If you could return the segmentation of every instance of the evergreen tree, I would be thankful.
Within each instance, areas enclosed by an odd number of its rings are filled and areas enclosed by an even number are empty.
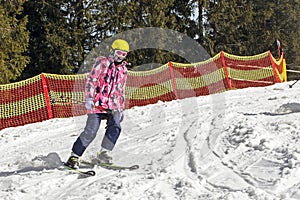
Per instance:
[[[277,39],[281,40],[287,58],[299,63],[299,57],[297,53],[299,49],[299,1],[291,0],[276,0],[264,2],[257,0],[240,1],[236,0],[229,1],[221,0],[191,0],[187,1],[177,0],[155,0],[151,1],[145,0],[134,1],[124,0],[97,1],[83,0],[28,0],[24,5],[23,17],[28,16],[29,22],[27,26],[30,36],[30,44],[28,54],[30,62],[23,75],[22,79],[44,72],[69,74],[76,73],[83,63],[88,66],[93,64],[85,57],[92,53],[99,57],[100,52],[91,52],[91,50],[100,45],[112,36],[136,28],[157,27],[170,29],[184,33],[196,40],[213,56],[222,50],[237,55],[253,55],[270,49],[270,45]],[[171,60],[177,62],[186,62],[185,58],[164,50],[163,45],[161,49],[138,49],[129,53],[128,58],[135,66],[151,63],[146,69],[152,69]],[[153,43],[165,44],[166,36],[159,35]],[[198,15],[198,19],[193,19],[193,15]],[[204,60],[199,57],[199,61]]]
[[[184,33],[193,38],[196,36],[196,27],[195,22],[191,19],[193,10],[192,11],[193,6],[190,1],[171,0],[154,0],[152,1],[144,0],[138,1],[122,1],[119,7],[115,7],[116,18],[113,20],[114,26],[118,32],[120,32],[136,28],[155,27],[165,28]],[[159,35],[156,41],[150,41],[152,42],[161,44],[161,49],[142,49],[131,52],[128,56],[128,59],[133,62],[134,66],[150,63],[145,69],[151,69],[157,67],[157,63],[164,64],[171,60],[177,62],[186,62],[185,58],[182,58],[172,52],[164,50],[163,46],[164,42],[168,36]],[[142,68],[138,68],[139,71]]]
[[[282,42],[283,47],[286,52],[286,57],[299,63],[299,56],[297,56],[297,52],[299,52],[299,25],[300,2],[293,0],[280,0],[268,1],[252,0],[242,1],[234,0],[230,1],[220,0],[215,0],[210,2],[206,8],[206,20],[204,23],[205,34],[204,39],[204,46],[208,49],[212,56],[222,51],[238,55],[253,55],[264,52],[271,49],[271,46],[277,38]]]
[[[195,39],[202,45],[204,45],[205,41],[204,37],[205,35],[204,28],[205,30],[204,24],[206,23],[207,17],[207,10],[210,0],[191,0],[190,4],[192,5],[191,9],[192,11],[192,15],[194,19],[195,23],[196,33],[196,37]]]
[[[273,17],[273,21],[276,25],[276,29],[274,31],[277,37],[281,42],[282,47],[286,57],[287,63],[296,64],[300,65],[300,25],[299,27],[300,21],[300,1],[296,0],[276,0],[276,11]]]
[[[207,10],[208,16],[208,20],[205,25],[207,44],[211,54],[214,55],[222,51],[238,55],[249,55],[263,52],[263,46],[270,41],[269,36],[271,31],[268,22],[271,15],[269,11],[251,1],[242,1],[234,0],[230,1],[220,0],[218,1],[211,1]],[[263,2],[268,9],[270,2]]]
[[[63,19],[59,4],[59,1],[56,5],[54,1],[48,1],[30,0],[24,4],[24,15],[28,15],[29,21],[27,27],[30,32],[30,44],[28,54],[30,56],[31,60],[25,71],[22,75],[22,79],[23,79],[37,75],[43,72],[58,73],[62,67],[61,62],[65,62],[61,60],[62,48],[65,43],[63,36],[65,36],[60,29],[61,26],[65,26],[66,24],[65,20]],[[53,31],[52,27],[58,27],[54,29]],[[56,41],[53,45],[52,41]]]
[[[0,3],[0,35],[1,39],[0,44],[0,84],[8,83],[15,80],[20,76],[22,72],[29,60],[29,59],[24,53],[27,49],[28,45],[29,35],[26,30],[27,16],[19,17],[22,10],[22,5],[25,0],[21,0],[17,1],[12,0],[10,1],[2,0]]]
[[[72,74],[76,73],[82,64],[87,53],[99,42],[98,38],[102,35],[97,35],[98,31],[102,27],[97,25],[100,15],[98,15],[98,8],[101,2],[97,1],[73,0],[45,0],[41,1],[37,0],[30,0],[24,4],[24,14],[29,16],[28,30],[30,31],[30,38],[29,55],[31,60],[22,78],[27,78],[39,74],[43,72],[63,74]]]

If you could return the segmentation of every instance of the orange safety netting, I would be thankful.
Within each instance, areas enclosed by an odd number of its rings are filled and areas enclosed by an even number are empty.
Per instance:
[[[49,119],[44,92],[43,88],[41,74],[32,78],[16,83],[10,84],[0,85],[0,129],[8,127],[23,125],[30,123],[37,122]]]
[[[84,90],[85,92],[85,85],[87,74],[73,75],[64,75],[48,74],[44,74],[47,81],[49,91],[49,95],[51,102],[51,108],[54,117],[59,118],[69,117],[74,116],[83,115],[87,112],[83,103],[82,103],[85,99]]]
[[[254,87],[265,86],[273,84],[277,82],[283,82],[284,80],[283,76],[284,70],[283,61],[283,56],[278,62],[271,56],[270,52],[266,52],[258,55],[252,56],[239,56],[231,55],[227,53],[221,52],[224,56],[224,63],[226,67],[228,74],[228,79],[229,89],[237,89],[249,87]]]
[[[189,97],[205,95],[213,94],[219,92],[225,91],[228,88],[225,75],[224,70],[221,59],[220,54],[216,55],[216,56],[209,60],[202,62],[190,64],[170,63],[175,72],[174,78],[178,95],[178,98],[181,99]]]
[[[232,89],[237,89],[249,87],[258,87],[286,81],[286,67],[284,55],[277,61],[268,50],[268,52],[253,56],[237,56],[222,52],[207,61],[196,63],[186,64],[170,62],[154,70],[137,72],[133,71],[128,71],[128,76],[125,94],[126,109],[136,106],[142,106],[155,103],[159,101],[167,101],[217,93]],[[32,123],[54,118],[59,118],[83,115],[86,113],[84,105],[85,95],[84,93],[87,74],[73,75],[68,75],[44,74],[19,82],[11,84],[0,85],[0,130],[4,128]]]
[[[175,99],[174,89],[172,85],[172,81],[170,71],[168,64],[166,64],[154,70],[140,72],[128,71],[128,77],[126,85],[125,96],[126,99],[125,104],[126,108],[130,108],[134,106],[141,106],[155,103],[160,100],[163,101],[170,101]]]

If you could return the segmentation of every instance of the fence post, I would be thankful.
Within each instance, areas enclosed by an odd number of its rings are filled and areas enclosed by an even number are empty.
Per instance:
[[[231,83],[229,76],[229,75],[226,64],[224,54],[223,50],[222,52],[221,50],[220,54],[222,62],[223,67],[224,69],[226,80],[228,85],[228,89],[231,89],[232,88]]]
[[[49,92],[48,88],[47,81],[43,73],[41,74],[42,80],[43,90],[45,98],[46,106],[47,108],[48,118],[51,119],[53,118],[53,115],[50,101]]]
[[[177,90],[175,78],[173,66],[171,61],[169,61],[169,65],[171,77],[173,87],[175,96],[175,100],[179,99],[178,98],[178,95]]]
[[[284,57],[284,52],[283,55],[283,67],[284,73],[283,71],[284,77],[284,82],[287,82],[287,74],[286,61]]]
[[[269,49],[268,53],[269,57],[273,70],[273,71],[275,78],[275,83],[277,83],[281,82],[278,75],[279,73],[279,72],[273,59],[273,57]]]

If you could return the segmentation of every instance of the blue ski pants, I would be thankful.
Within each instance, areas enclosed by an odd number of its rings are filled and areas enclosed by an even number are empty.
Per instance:
[[[100,126],[101,122],[101,120],[105,119],[109,120],[107,122],[107,126],[105,134],[103,138],[101,146],[106,149],[112,151],[119,137],[121,131],[120,120],[120,112],[115,111],[114,115],[110,115],[105,113],[93,114],[88,114],[88,116],[84,130],[77,139],[73,145],[72,150],[76,155],[81,156],[89,145],[94,139],[96,136]]]

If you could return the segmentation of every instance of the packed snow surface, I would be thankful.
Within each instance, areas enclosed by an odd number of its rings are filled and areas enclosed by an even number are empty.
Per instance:
[[[73,143],[85,126],[86,116],[61,119],[55,119],[23,126],[7,128],[0,131],[0,199],[11,200],[31,200],[35,199],[48,200],[72,199],[77,200],[146,200],[150,199],[185,200],[212,200],[216,199],[237,200],[261,200],[300,199],[300,83],[296,84],[290,89],[291,81],[266,87],[234,90],[207,96],[195,97],[169,102],[159,102],[155,104],[142,107],[135,107],[125,111],[125,118],[122,124],[122,133],[112,154],[115,163],[126,166],[136,164],[140,166],[139,170],[131,171],[111,171],[95,165],[96,176],[86,178],[74,173],[61,169],[61,162],[67,160]],[[107,122],[103,121],[96,138],[83,155],[82,160],[91,160],[99,149],[105,128]]]

